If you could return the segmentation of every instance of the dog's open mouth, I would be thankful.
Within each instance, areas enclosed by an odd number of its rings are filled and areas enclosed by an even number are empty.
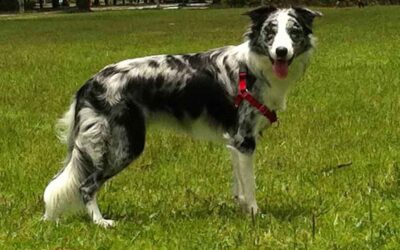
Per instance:
[[[293,59],[293,57],[290,59],[289,60],[283,59],[280,58],[275,60],[270,57],[271,62],[273,67],[272,68],[275,75],[278,79],[285,79],[288,75],[289,70],[289,66],[291,63]]]
[[[285,60],[281,60],[277,59],[279,60],[275,60],[272,62],[273,66],[273,71],[277,78],[281,79],[285,79],[287,76],[288,75],[289,61]]]

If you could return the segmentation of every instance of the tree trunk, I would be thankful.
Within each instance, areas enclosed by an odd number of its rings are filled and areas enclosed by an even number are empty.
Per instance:
[[[18,9],[20,13],[24,13],[25,9],[24,4],[24,0],[18,0],[18,6],[19,4]]]
[[[91,0],[77,0],[76,3],[79,10],[88,11],[90,11],[91,4]]]

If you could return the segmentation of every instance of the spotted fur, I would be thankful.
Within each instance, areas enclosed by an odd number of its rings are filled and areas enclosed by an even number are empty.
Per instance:
[[[269,125],[258,111],[245,102],[235,109],[234,100],[238,90],[238,77],[239,69],[242,65],[248,69],[247,87],[254,97],[264,103],[273,111],[285,110],[287,94],[290,88],[304,73],[313,47],[312,24],[313,18],[321,14],[304,8],[278,9],[274,7],[262,7],[247,13],[252,22],[245,42],[237,46],[230,46],[212,50],[207,52],[181,55],[160,55],[126,60],[106,67],[92,77],[79,89],[69,110],[62,121],[64,125],[64,140],[68,145],[68,155],[63,169],[50,183],[45,190],[44,197],[46,208],[44,219],[57,219],[71,204],[85,206],[94,222],[105,227],[112,226],[114,222],[103,218],[96,202],[96,193],[104,182],[118,173],[126,167],[144,151],[146,128],[149,124],[167,124],[195,136],[219,140],[227,144],[232,153],[234,180],[233,190],[235,198],[247,213],[256,213],[258,209],[255,197],[255,182],[253,172],[253,154],[256,147],[258,134],[264,125]],[[283,60],[283,65],[290,64],[288,76],[284,79],[277,78],[274,74],[272,64],[277,60]],[[286,49],[286,55],[282,54],[282,47]]]

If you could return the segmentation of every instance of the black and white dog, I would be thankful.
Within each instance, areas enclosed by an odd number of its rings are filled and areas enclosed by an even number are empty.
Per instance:
[[[294,82],[302,76],[306,68],[314,43],[312,32],[313,19],[322,14],[305,8],[295,7],[282,10],[268,5],[246,13],[253,20],[243,44],[216,49],[203,53],[180,55],[162,55],[126,60],[106,67],[91,78],[77,92],[69,109],[60,123],[64,127],[62,137],[68,146],[68,153],[64,167],[48,185],[44,193],[45,210],[44,219],[49,220],[57,219],[63,212],[79,205],[86,208],[94,223],[105,227],[112,226],[115,222],[103,218],[96,202],[96,193],[105,182],[125,168],[141,154],[145,145],[146,126],[155,122],[169,123],[195,136],[217,138],[226,143],[231,150],[234,180],[233,193],[241,207],[248,213],[257,213],[258,208],[255,197],[255,178],[253,172],[253,156],[259,131],[266,125],[270,124],[251,103],[244,101],[235,106],[239,90],[238,84],[240,69],[245,69],[248,93],[256,100],[265,104],[271,113],[285,109],[287,93]]]

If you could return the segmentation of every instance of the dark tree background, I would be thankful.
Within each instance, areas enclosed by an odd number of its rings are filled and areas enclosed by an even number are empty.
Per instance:
[[[291,4],[296,5],[328,6],[335,6],[338,0],[214,0],[214,4],[230,7],[239,7],[248,6],[252,7],[260,5],[261,3],[268,4],[274,4],[280,6],[287,6]],[[135,4],[139,3],[139,0],[67,0],[63,0],[60,7],[60,0],[48,0],[45,2],[51,2],[53,8],[68,7],[72,3],[76,3],[78,8],[85,11],[90,11],[91,5],[95,6],[106,5],[116,5]],[[0,11],[13,11],[15,12],[20,10],[20,1],[24,1],[22,5],[26,11],[34,8],[37,3],[43,8],[43,0],[0,0]],[[378,4],[383,5],[400,4],[400,0],[360,0],[367,5],[374,5]],[[144,0],[144,4],[155,4],[160,2],[177,3],[187,2],[189,0],[163,0],[159,1],[155,0]],[[358,0],[339,0],[341,7],[350,6],[356,6]],[[204,2],[204,0],[192,0],[192,2]]]

